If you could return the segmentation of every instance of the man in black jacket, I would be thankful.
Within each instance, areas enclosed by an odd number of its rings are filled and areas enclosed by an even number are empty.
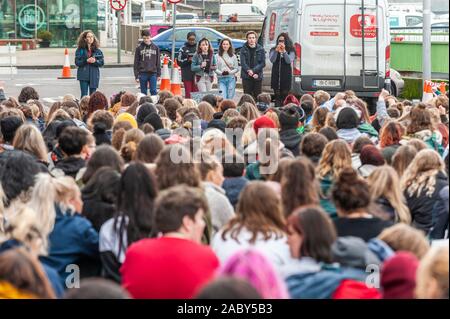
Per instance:
[[[247,43],[241,48],[240,53],[240,60],[242,68],[241,71],[241,76],[243,84],[244,93],[252,95],[256,99],[257,97],[262,91],[263,70],[266,64],[266,60],[264,48],[261,45],[257,44],[257,34],[253,31],[249,31],[246,35]]]
[[[185,97],[189,100],[191,97],[191,93],[198,91],[196,87],[194,79],[195,73],[191,70],[192,58],[196,52],[197,48],[197,44],[196,35],[194,32],[189,32],[187,35],[187,41],[184,45],[180,50],[178,56],[178,63],[181,67],[182,80],[184,85],[185,91]]]
[[[150,83],[150,93],[152,96],[157,95],[157,82],[160,81],[161,73],[161,63],[160,50],[151,40],[150,32],[147,30],[143,30],[142,35],[143,41],[138,46],[135,51],[134,68],[134,73],[136,80],[140,85],[141,93],[147,95],[148,90],[148,86]]]

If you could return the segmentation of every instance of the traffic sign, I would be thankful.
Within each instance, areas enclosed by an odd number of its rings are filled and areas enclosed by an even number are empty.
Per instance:
[[[182,0],[168,0],[169,3],[174,4],[180,3]]]
[[[110,0],[110,4],[111,8],[117,11],[121,11],[122,10],[126,7],[127,3],[128,0]]]

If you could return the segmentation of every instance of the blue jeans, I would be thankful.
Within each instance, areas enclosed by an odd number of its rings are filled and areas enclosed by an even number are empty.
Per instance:
[[[236,78],[233,76],[227,76],[225,77],[219,77],[218,79],[219,89],[221,92],[224,99],[233,99],[235,95],[236,83]]]
[[[97,88],[94,88],[90,87],[90,82],[88,81],[82,81],[80,80],[81,97],[81,98],[85,96],[93,94],[95,91],[96,93]]]
[[[140,73],[139,76],[140,85],[141,93],[147,95],[148,93],[148,85],[150,82],[150,94],[153,96],[157,95],[157,75],[154,73]]]

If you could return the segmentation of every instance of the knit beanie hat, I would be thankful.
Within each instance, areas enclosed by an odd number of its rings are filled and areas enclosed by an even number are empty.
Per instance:
[[[147,116],[152,113],[157,113],[157,110],[153,104],[146,102],[139,106],[136,117],[137,122],[140,127],[143,123],[144,125],[144,121]]]
[[[416,285],[416,273],[419,265],[419,261],[416,256],[409,252],[402,252],[398,252],[384,263],[381,273],[381,284],[383,291],[383,295],[384,299],[414,299],[414,292]]]
[[[125,112],[123,113],[122,113],[117,117],[115,123],[122,122],[122,121],[129,122],[133,128],[138,128],[138,125],[136,119],[130,114],[126,112]]]
[[[276,127],[276,125],[272,119],[266,116],[262,116],[255,120],[255,121],[253,125],[253,128],[257,136],[259,131],[259,130],[263,128],[271,128],[275,129]]]
[[[154,129],[156,131],[164,128],[162,121],[159,115],[155,113],[150,113],[150,114],[146,116],[143,122],[143,124],[147,123],[151,125]]]
[[[17,130],[23,123],[21,119],[17,117],[13,116],[12,116],[4,118],[0,122],[1,132],[3,136],[3,140],[6,142],[12,142],[14,138],[15,134]]]
[[[290,105],[285,106],[281,111],[279,115],[279,120],[281,127],[282,130],[291,129],[296,129],[298,126],[300,119],[300,115],[297,110],[295,105],[294,104],[290,104]]]
[[[270,106],[269,104],[262,102],[257,102],[256,105],[260,113],[264,114],[269,108]]]
[[[223,132],[225,132],[226,124],[223,120],[216,119],[212,119],[208,124],[207,129],[214,128],[216,128],[222,131]]]
[[[339,112],[337,116],[336,125],[338,129],[353,129],[358,127],[359,123],[359,117],[357,113],[353,108],[349,107],[344,107],[339,109]]]

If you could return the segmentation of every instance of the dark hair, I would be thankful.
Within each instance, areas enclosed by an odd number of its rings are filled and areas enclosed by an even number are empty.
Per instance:
[[[318,133],[307,133],[302,139],[300,146],[301,154],[307,157],[313,161],[317,163],[320,158],[325,147],[328,142],[327,138],[323,135]]]
[[[213,55],[213,49],[210,42],[207,38],[203,38],[198,42],[197,49],[197,54],[201,54],[202,52],[201,45],[203,42],[207,42],[208,46],[208,55],[211,56]]]
[[[22,151],[16,151],[12,152],[3,153],[5,162],[0,165],[0,180],[5,196],[3,200],[6,207],[21,194],[26,192],[34,186],[35,180],[35,176],[39,173],[43,172],[43,167],[38,164],[35,157]]]
[[[245,169],[245,163],[242,157],[238,154],[230,156],[226,156],[225,153],[222,157],[223,175],[225,177],[242,177],[244,173]]]
[[[289,53],[294,51],[294,48],[293,43],[288,34],[284,32],[279,34],[276,40],[274,50],[278,44],[280,37],[284,37],[285,41],[285,45],[286,51],[287,52]]]
[[[281,188],[282,202],[285,216],[289,216],[296,208],[308,205],[319,205],[319,185],[317,179],[316,180],[315,168],[310,160],[304,157],[290,161],[284,169],[281,181]]]
[[[105,110],[98,110],[93,113],[91,118],[90,120],[93,127],[94,129],[96,124],[100,124],[100,123],[104,124],[105,128],[105,130],[111,130],[114,124],[114,119],[113,115],[109,112]]]
[[[130,297],[127,291],[118,284],[110,280],[99,278],[89,278],[87,279],[83,279],[80,284],[80,287],[76,289],[68,289],[64,296],[64,299],[75,299],[73,300],[82,299],[90,300],[93,299],[129,299]]]
[[[147,163],[154,163],[159,154],[164,148],[164,141],[156,134],[149,134],[144,137],[139,144],[136,153],[136,161]]]
[[[37,258],[33,256],[23,248],[14,248],[0,254],[0,281],[6,281],[20,291],[31,294],[37,298],[48,299],[56,299],[55,294],[46,275],[42,266]]]
[[[123,160],[118,152],[112,147],[108,145],[102,145],[97,147],[95,151],[87,163],[86,170],[82,178],[82,183],[86,184],[98,169],[102,167],[110,167],[114,169],[119,173],[122,171],[124,164]]]
[[[88,117],[93,113],[98,110],[103,110],[107,109],[108,105],[108,101],[105,95],[99,91],[95,91],[91,96],[89,100],[88,107],[87,115]]]
[[[319,207],[306,207],[298,210],[289,217],[287,222],[296,232],[302,236],[302,243],[300,249],[300,257],[312,257],[316,262],[323,263],[333,263],[332,245],[337,238],[336,230],[329,216]]]
[[[166,90],[161,90],[163,91],[158,92],[158,104],[160,104],[164,105],[165,100],[170,99],[168,98],[173,98],[174,96],[171,92]]]
[[[342,170],[332,188],[332,195],[333,201],[337,208],[347,213],[351,213],[357,210],[363,209],[367,209],[370,203],[370,194],[369,187],[366,181],[356,173],[354,169],[350,167],[347,167]]]
[[[189,187],[185,185],[178,185],[161,192],[156,200],[154,213],[155,217],[155,228],[157,232],[167,233],[179,230],[183,223],[183,217],[188,216],[191,220],[195,220],[195,216],[201,208],[206,214],[208,211],[208,205],[201,189]]]
[[[177,117],[176,113],[182,106],[182,105],[177,99],[173,98],[169,98],[164,101],[164,108],[165,108],[167,113],[167,117],[172,121],[175,121]]]
[[[301,106],[302,108],[305,112],[306,116],[308,116],[312,115],[314,110],[314,105],[312,97],[311,100],[306,100],[301,103]],[[307,96],[309,96],[308,94]]]
[[[215,299],[222,299],[226,300],[235,299],[256,299],[254,300],[262,299],[262,297],[256,289],[247,281],[239,278],[233,277],[221,277],[211,282],[202,288],[195,298],[198,299],[208,300]]]
[[[192,31],[191,31],[187,33],[187,35],[186,39],[188,39],[192,36],[195,36],[196,38],[196,33]]]
[[[98,49],[99,47],[99,42],[96,37],[93,31],[89,30],[85,30],[87,31],[82,32],[79,37],[77,43],[78,50],[79,49],[87,49],[87,43],[86,38],[89,33],[93,34],[94,36],[94,40],[91,46],[91,47],[93,50],[94,51]]]
[[[142,163],[131,163],[125,170],[122,175],[120,182],[120,190],[118,200],[118,213],[114,221],[114,229],[118,229],[118,238],[122,238],[126,233],[127,237],[127,245],[129,246],[133,243],[141,239],[151,236],[153,228],[153,211],[154,201],[157,195],[157,184],[153,174]],[[119,247],[119,252],[126,250],[125,244],[120,240]]]
[[[230,45],[230,47],[227,52],[230,57],[231,57],[235,54],[234,51],[233,45],[230,39],[229,38],[225,38],[221,40],[219,46],[219,51],[218,49],[219,56],[223,56],[224,51],[222,46],[225,41],[227,41]]]
[[[202,99],[202,101],[207,102],[214,108],[216,109],[217,107],[218,101],[216,96],[212,94],[206,94]]]
[[[83,148],[88,142],[88,137],[89,133],[85,130],[77,127],[66,127],[58,138],[58,144],[60,148],[67,156],[71,156],[80,154]]]
[[[142,30],[141,35],[143,37],[147,37],[151,36],[150,31],[146,29],[147,30]]]
[[[39,95],[36,90],[32,87],[31,86],[27,86],[23,88],[22,89],[18,97],[18,102],[21,103],[25,103],[29,100],[39,100]]]
[[[319,134],[320,134],[326,137],[328,141],[329,142],[335,140],[336,140],[339,138],[335,129],[332,127],[327,126],[319,130]]]
[[[126,93],[126,91],[120,91],[120,92],[116,94],[111,97],[111,106],[113,106],[118,103],[120,102],[122,95]]]
[[[385,160],[381,152],[376,146],[371,145],[367,145],[362,148],[360,155],[360,159],[362,164],[364,165],[368,164],[376,166],[381,166],[385,164]]]
[[[146,103],[153,104],[153,100],[151,96],[142,96],[139,100],[139,105],[141,105],[141,106]]]
[[[368,145],[375,145],[370,138],[364,135],[359,137],[355,140],[355,141],[353,145],[352,152],[358,154],[360,154],[363,148]]]
[[[110,167],[100,167],[95,173],[85,186],[82,189],[82,199],[84,203],[82,215],[92,222],[94,227],[98,232],[105,222],[116,214],[117,210],[116,202],[120,192],[120,182],[121,176],[118,171]]]
[[[0,127],[2,135],[3,141],[6,143],[12,143],[14,139],[16,133],[19,128],[23,123],[22,119],[16,116],[10,116],[4,118],[0,120]]]
[[[237,108],[236,103],[232,100],[228,99],[224,99],[220,104],[220,112],[224,113],[226,110],[231,109],[235,109]]]

